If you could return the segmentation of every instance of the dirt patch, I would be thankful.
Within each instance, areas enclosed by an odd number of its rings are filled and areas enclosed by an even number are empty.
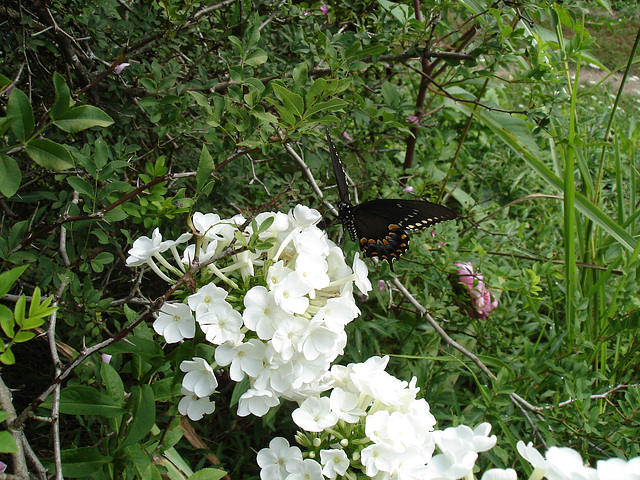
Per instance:
[[[623,76],[621,73],[616,73],[610,74],[602,70],[583,67],[580,71],[580,82],[586,86],[594,86],[600,83],[610,91],[613,93],[617,92],[620,86]],[[634,75],[630,75],[627,79],[624,88],[624,93],[631,95],[640,96],[640,78]]]

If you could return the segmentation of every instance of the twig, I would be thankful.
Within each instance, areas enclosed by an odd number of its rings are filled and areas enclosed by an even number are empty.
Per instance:
[[[13,469],[17,478],[22,478],[27,479],[29,474],[26,463],[23,445],[24,432],[21,426],[17,428],[13,426],[16,418],[16,413],[13,405],[11,392],[4,382],[0,375],[0,404],[2,408],[8,415],[6,422],[8,430],[17,446],[17,452],[11,454],[13,463]]]
[[[474,354],[459,344],[449,336],[446,332],[431,316],[426,309],[413,296],[402,284],[395,276],[390,280],[409,301],[427,321],[444,341],[470,359],[475,364],[488,376],[493,380],[497,380],[496,375]],[[546,446],[544,438],[540,433],[535,424],[526,413],[526,409],[533,412],[537,412],[541,411],[541,407],[536,407],[515,393],[511,393],[510,396],[512,402],[525,416],[542,444]]]
[[[338,217],[338,212],[336,208],[328,201],[324,200],[322,191],[315,180],[313,174],[308,166],[304,160],[288,143],[284,143],[284,146],[287,152],[293,157],[303,170],[312,188],[318,197],[322,199],[322,202],[332,214],[336,217]]]
[[[632,385],[625,384],[621,384],[614,387],[601,394],[596,394],[589,396],[589,399],[594,400],[605,399],[611,394],[619,390],[624,388],[628,388],[640,386],[640,383],[630,384]],[[554,406],[536,407],[542,410],[547,410],[555,408],[560,408],[574,403],[578,399],[571,399],[559,403],[558,405]]]
[[[56,480],[63,480],[62,471],[61,446],[59,425],[60,405],[60,390],[61,386],[59,382],[55,386],[53,393],[51,417],[51,423],[53,442],[55,473]],[[49,324],[47,331],[47,336],[50,352],[54,367],[56,377],[60,376],[62,364],[58,355],[56,336],[57,310],[50,315]],[[69,282],[69,277],[64,277],[54,296],[54,300],[51,305],[57,308],[60,299]],[[61,239],[60,243],[62,248],[63,239],[66,238],[65,228],[62,225]]]

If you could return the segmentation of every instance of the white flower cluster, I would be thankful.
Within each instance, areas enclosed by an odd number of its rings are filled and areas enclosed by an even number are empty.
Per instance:
[[[304,459],[299,447],[291,447],[283,437],[272,440],[270,447],[260,451],[257,458],[263,480],[290,480],[300,478],[316,479],[344,477],[355,478],[363,473],[368,477],[378,479],[455,479],[464,477],[472,472],[478,453],[492,448],[496,442],[496,436],[489,436],[491,425],[484,423],[474,430],[464,425],[442,431],[434,431],[436,420],[430,412],[428,402],[416,398],[418,391],[415,378],[410,382],[401,381],[384,371],[389,358],[373,357],[362,363],[345,366],[334,366],[331,370],[333,387],[329,396],[307,398],[293,414],[293,419],[305,433],[299,432],[295,439],[308,450]],[[434,455],[436,444],[442,453]]]
[[[531,477],[555,480],[640,480],[640,457],[636,457],[627,461],[619,458],[613,458],[606,460],[599,460],[594,468],[586,466],[580,454],[571,448],[563,447],[551,447],[544,458],[530,443],[526,445],[521,440],[517,445],[518,451],[535,469]]]
[[[288,213],[262,213],[256,217],[252,227],[245,228],[241,237],[249,247],[252,239],[264,248],[249,248],[232,256],[230,264],[221,268],[214,263],[208,264],[209,276],[225,283],[230,292],[211,281],[187,298],[187,304],[177,303],[165,304],[153,327],[170,344],[196,335],[196,322],[209,342],[217,346],[214,365],[198,358],[182,364],[181,369],[186,372],[182,387],[183,398],[179,405],[180,413],[196,420],[213,411],[214,406],[209,397],[217,386],[213,370],[218,366],[229,366],[230,379],[239,382],[248,376],[250,388],[239,398],[238,414],[262,416],[282,398],[299,401],[329,389],[329,365],[343,350],[347,340],[344,327],[360,314],[353,297],[353,282],[364,294],[371,289],[366,266],[356,253],[353,269],[345,263],[344,254],[316,225],[321,217],[318,211],[299,205]],[[170,273],[181,274],[196,256],[196,244],[186,246],[178,271],[160,253],[170,249],[174,258],[179,258],[176,246],[192,238],[185,234],[176,241],[163,241],[157,229],[151,239],[143,237],[134,242],[126,265],[133,266],[147,264],[165,280],[172,281],[157,264],[156,260]],[[223,252],[231,243],[245,219],[238,215],[225,221],[215,214],[196,213],[193,217],[193,226],[201,240],[198,261],[204,262]],[[240,273],[242,288],[233,279]]]
[[[465,425],[434,431],[436,421],[430,412],[428,402],[416,398],[415,378],[409,383],[397,379],[384,371],[389,358],[372,357],[363,363],[345,366],[334,366],[331,370],[333,387],[329,396],[307,398],[292,415],[294,421],[304,432],[297,432],[296,440],[306,451],[291,445],[285,438],[275,437],[267,447],[258,452],[257,459],[261,480],[308,480],[372,478],[376,480],[445,480],[474,479],[473,470],[479,453],[493,448],[497,441],[495,435],[490,435],[491,425],[484,422],[474,429]],[[519,454],[535,468],[529,480],[640,480],[640,456],[628,461],[616,458],[597,462],[597,468],[586,467],[579,453],[569,448],[551,447],[544,458],[531,444],[525,445],[521,440],[517,446]],[[517,472],[512,469],[491,468],[483,473],[481,480],[517,480]]]

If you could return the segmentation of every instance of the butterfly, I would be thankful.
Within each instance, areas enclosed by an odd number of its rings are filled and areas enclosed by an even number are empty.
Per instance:
[[[338,217],[353,241],[358,242],[364,257],[377,257],[387,261],[393,272],[393,260],[396,260],[408,250],[409,241],[408,232],[413,230],[424,229],[439,222],[456,219],[458,215],[447,207],[426,201],[397,199],[377,199],[354,205],[351,202],[344,168],[327,129],[326,135],[340,200],[338,207]]]

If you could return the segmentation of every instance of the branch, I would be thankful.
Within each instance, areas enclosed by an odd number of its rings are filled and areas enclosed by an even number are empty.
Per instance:
[[[488,376],[493,380],[497,380],[496,375],[474,354],[463,347],[450,337],[446,332],[431,316],[428,312],[399,281],[396,276],[390,280],[398,289],[420,313],[421,317],[425,318],[444,341],[470,359],[475,364]],[[536,433],[541,443],[546,446],[546,442],[531,419],[526,412],[526,409],[533,412],[538,412],[542,410],[541,408],[533,405],[515,393],[511,393],[510,396],[512,402],[525,416]]]

